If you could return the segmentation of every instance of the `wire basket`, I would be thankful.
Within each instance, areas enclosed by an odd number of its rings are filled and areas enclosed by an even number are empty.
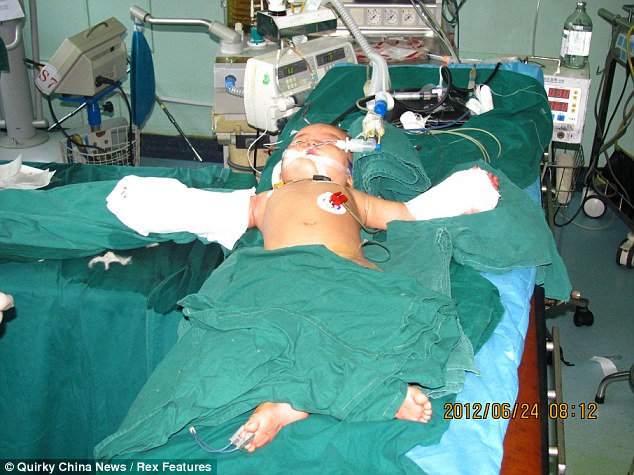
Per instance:
[[[62,158],[66,163],[77,163],[103,165],[140,166],[140,135],[136,127],[132,127],[132,138],[128,141],[129,127],[126,125],[105,130],[92,132],[83,135],[75,134],[68,139],[60,141],[60,146]],[[83,147],[77,143],[90,144],[91,147]]]
[[[548,160],[542,162],[541,180],[542,192],[550,194],[557,206],[567,206],[572,198],[582,168],[584,164],[584,156],[582,147],[575,150],[560,150],[555,153],[549,155]]]

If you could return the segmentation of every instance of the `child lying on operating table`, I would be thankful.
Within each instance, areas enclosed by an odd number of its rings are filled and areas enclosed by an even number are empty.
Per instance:
[[[249,189],[229,193],[211,192],[191,189],[173,179],[129,177],[122,179],[108,198],[108,207],[123,223],[142,234],[150,232],[191,232],[219,242],[229,249],[247,228],[256,227],[261,231],[265,250],[274,250],[309,245],[322,245],[335,254],[367,268],[381,270],[363,255],[360,233],[362,228],[386,229],[388,222],[398,220],[411,221],[453,216],[490,210],[496,207],[499,197],[496,178],[482,169],[475,168],[458,172],[427,192],[405,203],[396,202],[373,197],[354,189],[351,176],[352,154],[336,146],[336,142],[348,139],[347,134],[338,128],[323,124],[315,124],[304,128],[297,133],[282,157],[281,182],[271,191],[255,194]],[[260,404],[244,426],[242,437],[254,436],[245,449],[251,452],[270,442],[285,425],[308,417],[308,413],[294,408],[287,402],[266,402]],[[408,384],[405,397],[393,417],[400,419],[422,422],[430,421],[432,412],[431,401],[417,386]]]

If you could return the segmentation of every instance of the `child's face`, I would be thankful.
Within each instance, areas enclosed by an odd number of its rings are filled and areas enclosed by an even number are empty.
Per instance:
[[[314,124],[306,127],[298,132],[284,154],[282,161],[282,178],[287,181],[310,178],[315,175],[326,175],[334,182],[344,185],[352,184],[349,169],[352,157],[333,143],[338,140],[343,140],[347,137],[346,133],[335,127],[324,124]]]

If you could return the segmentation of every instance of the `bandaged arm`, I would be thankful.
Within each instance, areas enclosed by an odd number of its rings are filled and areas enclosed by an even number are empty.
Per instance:
[[[470,169],[456,172],[439,184],[420,195],[405,203],[410,214],[417,220],[427,220],[437,218],[457,216],[476,212],[489,211],[496,207],[500,196],[489,175],[485,170],[475,167]]]
[[[107,208],[124,224],[145,237],[150,233],[166,233],[185,232],[192,233],[211,241],[215,241],[230,250],[248,227],[251,196],[255,194],[255,188],[227,192],[202,190],[188,187],[176,179],[148,177],[127,176],[119,181],[107,198]]]

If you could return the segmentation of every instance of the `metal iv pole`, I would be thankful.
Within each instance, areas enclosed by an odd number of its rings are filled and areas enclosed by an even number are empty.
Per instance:
[[[19,18],[0,22],[0,36],[6,45],[9,65],[9,71],[0,71],[0,97],[2,101],[7,129],[7,136],[0,137],[0,147],[19,149],[32,147],[48,141],[48,135],[42,131],[36,130],[33,124],[34,119],[29,77],[23,60],[25,53],[22,31],[25,18]]]

